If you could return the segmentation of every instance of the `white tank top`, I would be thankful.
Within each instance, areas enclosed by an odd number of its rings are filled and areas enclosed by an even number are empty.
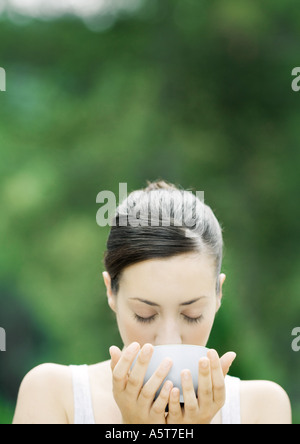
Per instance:
[[[74,398],[74,424],[95,424],[94,412],[93,410],[91,393],[88,370],[88,365],[70,365],[72,375]],[[222,420],[222,424],[241,424],[240,401],[240,379],[238,378],[227,375],[225,378],[226,396],[226,401],[221,411]]]

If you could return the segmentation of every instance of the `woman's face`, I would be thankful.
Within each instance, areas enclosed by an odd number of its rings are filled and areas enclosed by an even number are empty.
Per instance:
[[[221,273],[220,278],[220,294],[216,296],[216,278],[213,264],[206,255],[196,256],[192,254],[187,254],[165,259],[151,259],[128,267],[124,270],[120,283],[118,296],[112,294],[109,274],[104,271],[103,276],[107,291],[109,305],[116,314],[119,331],[125,347],[134,342],[139,342],[142,347],[146,342],[153,345],[180,344],[200,345],[206,346],[213,324],[216,313],[220,306],[222,294],[222,286],[226,276]]]

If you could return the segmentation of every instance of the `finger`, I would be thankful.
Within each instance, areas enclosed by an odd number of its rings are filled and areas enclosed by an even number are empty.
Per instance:
[[[139,401],[141,408],[150,408],[156,393],[162,384],[164,380],[167,376],[173,364],[172,359],[166,358],[160,365],[153,375],[151,377],[144,386],[140,393]]]
[[[234,352],[227,352],[227,353],[223,355],[220,359],[223,372],[223,374],[225,377],[228,373],[229,369],[236,357],[236,353]]]
[[[212,407],[213,401],[213,396],[212,381],[210,365],[210,361],[207,357],[205,358],[201,358],[199,361],[198,387],[198,401],[200,409],[200,415],[204,417],[206,416],[207,412],[210,412]]]
[[[154,350],[153,346],[150,344],[145,344],[142,348],[139,354],[136,362],[130,372],[126,388],[126,391],[131,395],[137,398],[144,383],[144,380],[147,370],[149,364]]]
[[[153,404],[151,408],[151,411],[156,415],[161,415],[166,412],[165,411],[168,404],[169,400],[170,393],[173,387],[173,383],[170,381],[166,381],[159,395]]]
[[[177,424],[181,422],[182,420],[182,409],[180,403],[180,390],[177,388],[173,388],[170,394],[169,405],[169,412],[167,418],[167,423],[170,424]]]
[[[123,351],[122,354],[113,371],[113,378],[114,390],[121,391],[125,390],[128,378],[128,374],[131,366],[138,352],[139,352],[140,346],[138,343],[134,342]]]
[[[112,371],[113,371],[120,358],[122,354],[122,352],[118,347],[114,346],[110,347],[109,351],[111,358],[111,367]]]
[[[213,401],[221,408],[225,402],[225,398],[226,394],[225,387],[224,377],[220,359],[218,354],[216,350],[212,349],[208,351],[207,356],[210,360],[211,374],[212,379],[213,395]]]
[[[196,397],[193,381],[192,376],[190,370],[184,370],[181,374],[182,389],[184,401],[184,412],[188,417],[193,416],[198,412],[199,408],[198,401]]]

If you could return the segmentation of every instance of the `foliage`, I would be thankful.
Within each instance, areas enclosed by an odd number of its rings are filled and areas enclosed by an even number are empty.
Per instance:
[[[3,17],[0,29],[0,63],[7,71],[7,93],[0,93],[0,202],[1,206],[0,293],[0,324],[7,332],[7,352],[1,354],[0,394],[11,402],[15,402],[19,384],[26,372],[39,363],[48,361],[66,364],[92,363],[107,359],[109,346],[120,342],[114,318],[107,306],[105,288],[101,273],[104,269],[102,259],[109,230],[96,225],[96,195],[103,190],[109,190],[118,195],[119,182],[128,182],[128,192],[146,185],[146,181],[161,177],[186,188],[205,191],[205,198],[224,227],[225,250],[223,271],[228,276],[224,285],[224,301],[208,344],[221,352],[236,350],[238,357],[232,371],[243,379],[271,379],[282,385],[290,395],[295,413],[294,422],[300,422],[299,355],[291,350],[291,330],[300,324],[299,237],[299,166],[300,162],[299,95],[291,90],[291,69],[299,64],[300,13],[295,1],[245,1],[241,4],[232,1],[152,0],[133,15],[121,16],[113,26],[102,32],[92,32],[78,19],[66,16],[52,21],[33,20],[20,26]]]

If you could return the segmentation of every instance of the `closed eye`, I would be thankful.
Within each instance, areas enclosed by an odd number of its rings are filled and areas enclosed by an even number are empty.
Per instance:
[[[156,314],[146,318],[140,316],[135,313],[134,315],[135,319],[136,320],[141,323],[148,324],[154,321],[157,315]],[[190,324],[196,324],[201,322],[203,318],[203,316],[202,315],[198,317],[194,318],[182,314],[183,317],[186,322]]]
[[[150,317],[146,318],[144,318],[136,314],[134,314],[135,319],[139,322],[142,323],[150,323],[155,320],[155,319],[157,315],[154,315]]]
[[[191,324],[196,324],[201,322],[203,318],[203,316],[202,315],[198,317],[194,318],[186,316],[187,315],[182,314],[183,318],[184,316],[185,321]]]

